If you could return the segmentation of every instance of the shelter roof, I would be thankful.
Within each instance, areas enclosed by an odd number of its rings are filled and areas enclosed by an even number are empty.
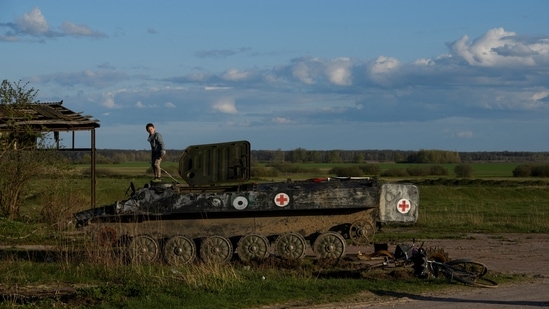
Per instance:
[[[0,130],[15,126],[29,126],[38,131],[70,131],[91,130],[99,127],[99,121],[88,115],[84,115],[80,112],[75,112],[62,106],[63,101],[57,102],[36,103],[24,104],[0,104]]]

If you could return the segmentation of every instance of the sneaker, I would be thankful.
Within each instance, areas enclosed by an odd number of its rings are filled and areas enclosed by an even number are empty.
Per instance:
[[[152,181],[155,182],[161,182],[160,178],[156,178]]]

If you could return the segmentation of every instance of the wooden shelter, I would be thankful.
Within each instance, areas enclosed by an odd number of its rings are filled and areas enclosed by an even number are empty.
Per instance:
[[[35,132],[46,133],[54,132],[53,133],[56,146],[59,151],[89,151],[91,156],[91,201],[92,207],[95,207],[96,188],[96,166],[95,129],[100,127],[99,122],[88,115],[82,115],[82,113],[72,111],[62,106],[63,101],[57,102],[38,103],[22,104],[0,104],[0,134],[11,133],[21,128]],[[75,131],[91,131],[90,148],[75,148]],[[61,147],[59,136],[59,132],[72,132],[72,142],[71,147]],[[21,143],[30,142],[19,134],[19,139],[12,147],[17,148],[17,142]]]

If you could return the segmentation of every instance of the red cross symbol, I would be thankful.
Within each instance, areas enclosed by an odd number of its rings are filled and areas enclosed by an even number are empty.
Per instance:
[[[274,199],[275,204],[280,207],[284,207],[288,205],[290,200],[289,196],[285,193],[280,193],[276,195]]]
[[[404,214],[408,213],[411,207],[410,202],[406,199],[400,199],[397,204],[397,209],[400,213]]]

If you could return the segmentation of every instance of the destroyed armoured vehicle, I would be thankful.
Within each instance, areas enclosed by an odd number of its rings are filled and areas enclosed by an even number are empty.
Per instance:
[[[221,263],[229,261],[236,256],[242,261],[261,260],[272,254],[285,259],[300,259],[305,256],[307,248],[311,248],[318,258],[329,259],[339,259],[345,255],[347,244],[364,245],[370,244],[378,224],[392,222],[413,223],[417,220],[419,196],[418,188],[410,184],[383,184],[374,178],[356,177],[319,178],[295,181],[265,182],[250,182],[250,144],[246,140],[225,143],[189,146],[179,159],[179,173],[186,183],[150,183],[139,189],[132,188],[132,194],[128,199],[109,205],[75,213],[78,227],[87,231],[101,244],[124,249],[131,261],[139,263],[150,263],[161,259],[170,264],[190,263],[198,257],[206,262]]]

